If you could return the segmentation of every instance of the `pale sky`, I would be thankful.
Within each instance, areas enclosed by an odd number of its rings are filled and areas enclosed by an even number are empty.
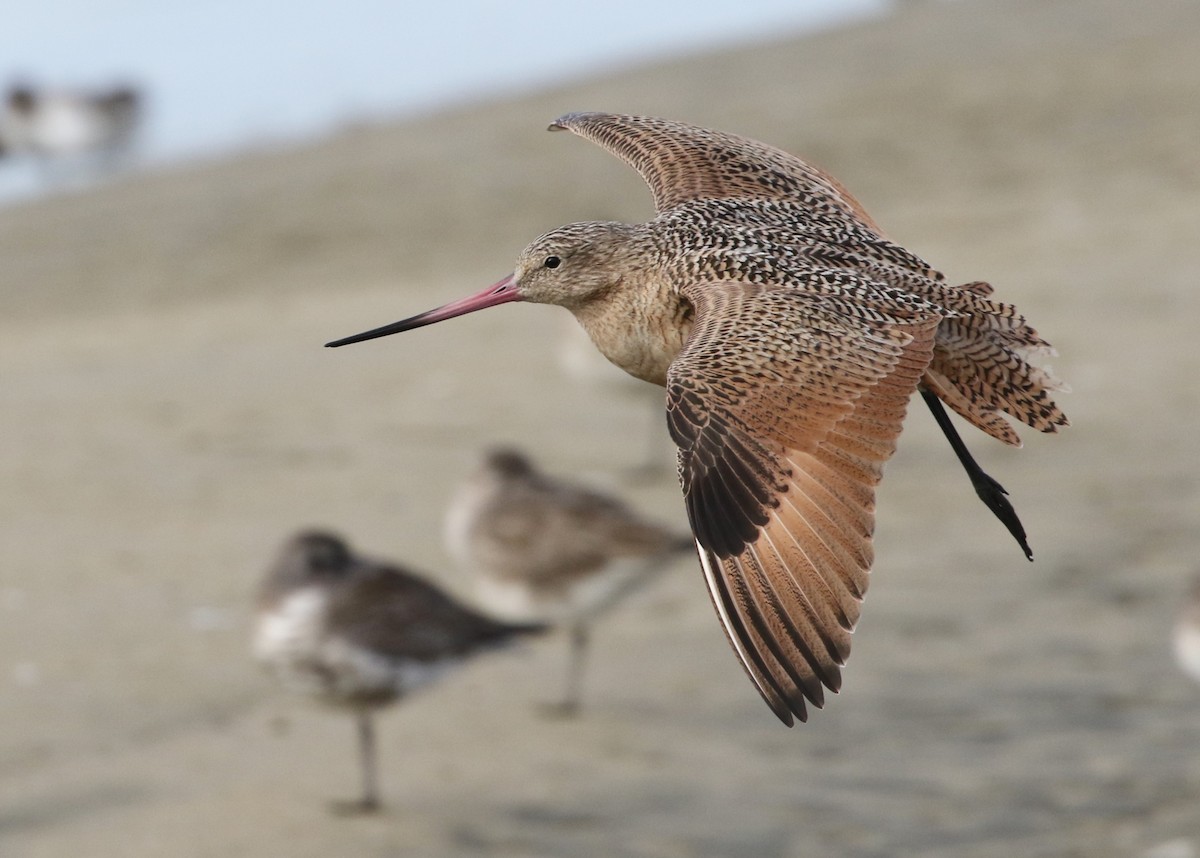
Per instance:
[[[152,106],[144,150],[155,161],[317,133],[345,120],[389,116],[483,94],[531,88],[662,55],[811,29],[882,10],[885,0],[740,0],[713,4],[691,0],[608,0],[602,3],[568,3],[561,0],[480,0],[421,4],[391,0],[340,0],[320,4],[274,0],[45,0],[9,4],[0,36],[0,85],[16,79],[61,86],[100,85],[119,80],[136,81],[150,93]]]

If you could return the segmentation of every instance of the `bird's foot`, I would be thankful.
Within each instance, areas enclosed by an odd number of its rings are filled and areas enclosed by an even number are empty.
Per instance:
[[[541,715],[546,718],[560,720],[574,719],[579,716],[581,709],[578,701],[569,699],[550,703],[543,703],[539,705],[538,710]]]
[[[1007,496],[1007,492],[999,482],[980,469],[976,474],[970,474],[977,495],[1004,525],[1019,544],[1028,559],[1032,561],[1034,555],[1028,543],[1025,530],[1015,510]]]
[[[332,815],[345,817],[371,815],[379,812],[383,808],[378,799],[373,797],[364,797],[356,800],[336,800],[331,802],[329,808]]]

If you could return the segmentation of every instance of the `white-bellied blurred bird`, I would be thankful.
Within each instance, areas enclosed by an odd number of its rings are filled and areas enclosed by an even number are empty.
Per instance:
[[[491,619],[462,605],[425,579],[392,565],[357,557],[340,537],[324,531],[306,530],[290,538],[269,570],[260,588],[253,653],[286,687],[349,710],[357,719],[363,793],[358,801],[338,806],[341,810],[367,812],[380,807],[373,712],[440,678],[472,657],[541,628]]]

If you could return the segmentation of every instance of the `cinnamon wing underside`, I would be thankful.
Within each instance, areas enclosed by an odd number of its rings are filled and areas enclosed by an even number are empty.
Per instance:
[[[929,360],[938,317],[885,321],[848,318],[818,298],[791,290],[768,290],[721,282],[684,289],[697,311],[692,335],[668,372],[668,423],[679,450],[680,480],[713,602],[734,650],[766,702],[785,723],[807,719],[806,703],[822,707],[825,688],[837,691],[873,558],[874,488],[894,448],[909,399]]]

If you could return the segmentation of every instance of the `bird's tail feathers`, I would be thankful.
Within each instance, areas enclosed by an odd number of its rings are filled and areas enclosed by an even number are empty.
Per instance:
[[[933,356],[922,382],[967,421],[1003,442],[1020,447],[1020,439],[1012,425],[1000,415],[1007,415],[1042,432],[1052,433],[1070,424],[1051,394],[1069,390],[1047,367],[1036,366],[1027,359],[1035,356],[1055,354],[1052,346],[1035,331],[1013,305],[990,300],[991,286],[981,281],[958,287],[943,287],[938,298],[952,313],[938,328]]]

